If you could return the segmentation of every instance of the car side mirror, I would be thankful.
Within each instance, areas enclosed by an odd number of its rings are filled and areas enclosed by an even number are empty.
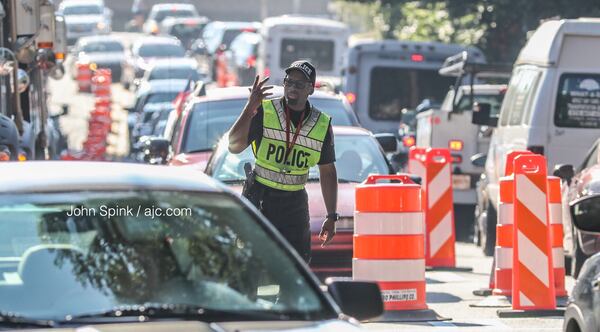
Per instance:
[[[395,152],[397,149],[398,144],[395,135],[390,133],[383,133],[379,134],[374,135],[377,140],[383,149],[385,153],[391,152]]]
[[[166,164],[169,160],[170,154],[170,140],[160,137],[146,137],[142,143],[141,150],[144,156],[144,162],[151,164],[156,165]]]
[[[553,175],[558,177],[560,178],[568,184],[570,185],[572,179],[575,175],[575,172],[573,166],[569,164],[559,164],[555,166],[553,171]]]
[[[600,233],[600,195],[597,194],[592,196],[587,196],[570,204],[570,211],[574,225],[581,231],[593,233]]]
[[[473,165],[477,167],[484,167],[487,159],[487,154],[485,153],[479,153],[474,155],[470,158],[472,165]]]
[[[360,281],[356,281],[349,278],[327,278],[325,282],[328,292],[333,298],[339,306],[342,312],[347,315],[355,318],[361,321],[378,317],[383,314],[383,303],[379,286],[374,282]]]
[[[487,126],[492,127],[497,127],[497,118],[491,118],[491,105],[488,103],[475,103],[473,107],[472,116],[472,123],[474,124]]]

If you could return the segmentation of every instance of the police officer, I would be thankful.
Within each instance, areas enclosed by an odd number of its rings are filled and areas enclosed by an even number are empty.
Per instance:
[[[257,161],[253,172],[254,180],[252,191],[260,196],[254,203],[305,260],[310,261],[310,234],[308,198],[305,188],[310,167],[319,165],[321,189],[327,211],[319,236],[323,246],[328,244],[335,236],[335,222],[340,218],[336,211],[337,199],[337,178],[333,135],[330,122],[331,118],[317,109],[308,102],[308,98],[314,91],[316,72],[314,66],[307,61],[296,61],[285,70],[286,74],[284,81],[284,97],[268,100],[272,86],[265,86],[268,77],[260,81],[257,75],[251,90],[250,95],[243,111],[232,127],[229,133],[229,151],[238,154],[251,145]]]

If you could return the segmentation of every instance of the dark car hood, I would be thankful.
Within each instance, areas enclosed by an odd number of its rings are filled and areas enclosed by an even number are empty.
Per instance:
[[[229,332],[238,331],[271,331],[324,332],[334,331],[339,332],[349,332],[360,331],[363,330],[349,323],[338,320],[330,320],[328,321],[314,322],[292,321],[243,322],[238,322],[216,323],[219,327],[213,328],[209,324],[195,321],[178,321],[160,322],[132,323],[108,324],[89,325],[85,328],[91,331],[105,332],[116,332],[127,331],[132,332],[143,331],[204,332],[225,331]],[[62,332],[72,332],[79,331],[81,328],[63,328],[53,329],[53,331]]]

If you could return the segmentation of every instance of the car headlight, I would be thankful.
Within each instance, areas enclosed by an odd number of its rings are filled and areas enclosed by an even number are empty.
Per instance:
[[[97,26],[97,29],[102,31],[105,30],[106,26],[107,25],[103,22],[98,22],[96,28]]]

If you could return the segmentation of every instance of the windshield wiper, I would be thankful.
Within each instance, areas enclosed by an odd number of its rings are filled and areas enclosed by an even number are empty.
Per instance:
[[[259,310],[235,310],[213,309],[191,304],[150,304],[140,305],[130,305],[117,307],[110,309],[97,312],[78,315],[68,317],[65,323],[91,322],[95,319],[99,319],[105,322],[104,318],[135,317],[141,316],[151,318],[175,318],[206,321],[251,320],[288,320],[289,316],[284,313]]]
[[[0,326],[6,325],[24,327],[24,326],[43,327],[55,327],[56,322],[50,320],[46,320],[30,318],[6,312],[0,312]]]
[[[198,149],[184,152],[187,154],[195,153],[208,152],[213,151],[213,148],[205,148],[201,149]]]
[[[241,178],[237,179],[231,179],[221,180],[221,182],[228,184],[242,183],[246,180],[244,179]]]

